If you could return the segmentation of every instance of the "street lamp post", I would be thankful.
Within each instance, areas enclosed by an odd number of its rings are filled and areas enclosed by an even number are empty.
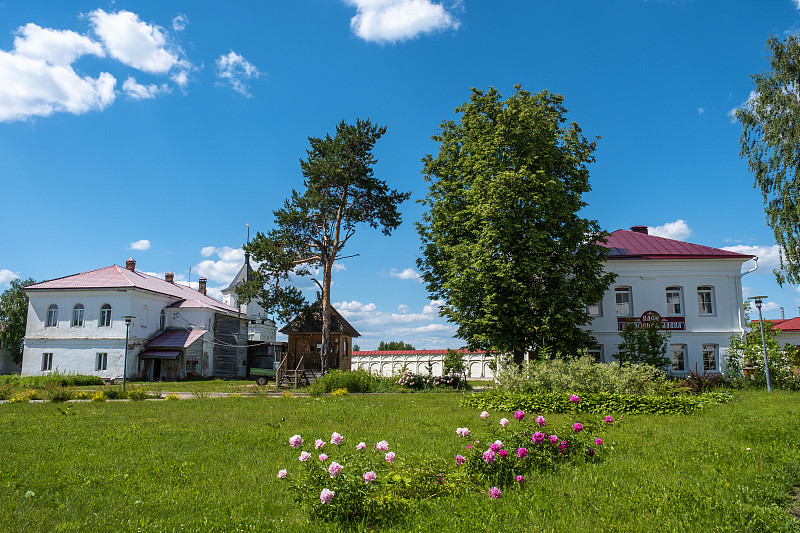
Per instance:
[[[137,317],[127,315],[123,317],[125,319],[126,331],[125,343],[124,354],[123,379],[123,392],[125,392],[126,387],[127,365],[128,350],[129,330],[132,320]]]
[[[756,296],[748,298],[755,301],[754,303],[759,312],[759,319],[762,342],[762,347],[765,366],[766,380],[768,392],[771,392],[770,376],[769,374],[767,353],[766,349],[764,328],[762,310],[762,300],[768,297],[766,296]]]

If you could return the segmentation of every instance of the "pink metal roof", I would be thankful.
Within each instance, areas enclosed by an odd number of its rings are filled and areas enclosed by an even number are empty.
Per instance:
[[[650,259],[702,259],[733,258],[745,261],[753,258],[754,256],[736,253],[729,251],[641,233],[620,229],[610,234],[607,239],[607,243],[602,246],[609,248],[609,259],[643,258]]]
[[[238,309],[222,303],[187,286],[176,283],[171,283],[159,278],[137,271],[132,271],[116,265],[106,267],[39,283],[25,287],[26,291],[61,289],[92,289],[135,288],[171,296],[184,301],[192,300],[192,304],[185,307],[200,307],[214,309],[228,313],[239,313]]]
[[[189,330],[179,329],[177,330],[167,330],[147,343],[147,348],[185,348],[191,345],[205,333],[205,330]]]
[[[383,351],[354,351],[352,355],[438,355],[446,353],[448,349],[441,349],[437,350],[405,350]],[[462,354],[475,353],[487,353],[483,350],[478,350],[472,351],[459,349],[455,351]]]

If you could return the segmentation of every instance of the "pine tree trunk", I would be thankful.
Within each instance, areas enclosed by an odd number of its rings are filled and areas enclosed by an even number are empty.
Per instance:
[[[321,365],[323,374],[328,371],[331,358],[330,333],[330,312],[331,304],[330,300],[331,278],[332,266],[333,260],[323,263],[324,272],[323,275],[322,310],[322,338],[321,342],[322,346],[321,361]]]

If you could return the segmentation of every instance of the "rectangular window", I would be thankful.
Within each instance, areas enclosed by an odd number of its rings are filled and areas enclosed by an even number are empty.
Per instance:
[[[53,353],[42,353],[42,362],[41,371],[52,371],[52,363]]]
[[[587,352],[588,355],[593,356],[596,363],[600,363],[604,362],[603,357],[603,345],[598,345],[593,348],[588,349]]]
[[[672,286],[666,288],[667,315],[679,315],[683,314],[682,301],[682,292],[681,287]]]
[[[631,301],[631,288],[627,287],[615,287],[616,311],[617,316],[630,316],[633,312]]]
[[[602,316],[602,302],[598,302],[597,304],[589,306],[586,309],[587,314],[594,317],[598,317]]]
[[[714,344],[703,344],[702,347],[703,361],[703,365],[704,371],[718,371],[718,345]]]
[[[103,371],[107,370],[107,353],[96,353],[96,371]]]
[[[708,316],[715,315],[714,292],[714,288],[711,286],[698,286],[697,289],[699,313],[702,316]]]
[[[674,344],[670,346],[670,351],[673,371],[685,371],[686,344]]]

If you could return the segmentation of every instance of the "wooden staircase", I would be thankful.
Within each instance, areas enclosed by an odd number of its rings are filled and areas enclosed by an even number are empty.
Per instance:
[[[283,361],[276,372],[276,379],[277,387],[283,386],[296,388],[300,385],[305,385],[310,386],[316,379],[322,375],[321,371],[317,370],[305,369],[303,363],[303,358],[302,356],[294,369],[290,368],[286,368],[286,363],[288,358]]]

